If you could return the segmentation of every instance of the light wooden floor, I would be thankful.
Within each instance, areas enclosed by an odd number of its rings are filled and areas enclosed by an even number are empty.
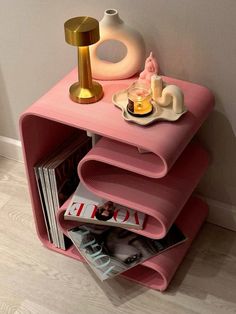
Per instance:
[[[118,279],[102,284],[94,277],[86,266],[74,260],[48,250],[43,247],[37,238],[34,227],[23,164],[0,157],[0,313],[35,313],[44,314],[61,313],[65,314],[74,313],[90,314],[123,313],[165,313],[169,314],[180,313],[215,313],[236,313],[236,233],[221,228],[210,224],[205,225],[186,258],[173,280],[167,292],[163,293],[147,289],[124,279]]]

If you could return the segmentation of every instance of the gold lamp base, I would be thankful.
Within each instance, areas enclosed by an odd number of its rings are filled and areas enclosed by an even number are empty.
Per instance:
[[[69,91],[70,93],[70,97],[72,101],[83,104],[88,104],[96,102],[100,100],[103,96],[103,91],[102,87],[98,82],[94,81],[92,81],[92,87],[90,88],[85,88],[80,86],[79,82],[77,82],[72,85],[71,86]]]

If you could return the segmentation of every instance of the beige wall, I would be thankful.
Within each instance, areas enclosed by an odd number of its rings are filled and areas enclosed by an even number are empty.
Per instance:
[[[122,18],[141,31],[145,39],[148,51],[152,49],[158,57],[162,72],[167,75],[195,82],[209,87],[214,93],[216,97],[216,108],[199,133],[199,137],[212,154],[213,161],[206,176],[202,181],[199,188],[201,193],[213,199],[232,204],[236,204],[236,144],[233,128],[236,134],[236,103],[235,99],[236,51],[236,0],[221,0],[135,0],[131,1],[119,0],[83,0],[0,0],[0,104],[1,108],[0,121],[0,135],[14,138],[18,138],[18,115],[76,65],[76,50],[64,43],[63,22],[71,17],[81,15],[90,15],[100,20],[105,9],[110,8],[118,9]]]

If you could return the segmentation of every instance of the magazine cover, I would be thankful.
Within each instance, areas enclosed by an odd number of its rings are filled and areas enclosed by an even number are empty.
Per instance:
[[[70,229],[68,233],[73,243],[80,253],[85,259],[97,276],[103,281],[119,274],[154,256],[159,254],[168,249],[181,243],[187,239],[179,228],[174,224],[164,238],[156,240],[145,237],[134,233],[126,229],[98,225],[87,224]]]
[[[110,201],[106,201],[98,197],[86,189],[84,185],[80,181],[80,183],[73,196],[71,202],[64,215],[64,219],[68,220],[72,220],[90,223],[114,226],[121,226],[124,228],[142,229],[145,217],[145,214],[135,210],[115,203]]]

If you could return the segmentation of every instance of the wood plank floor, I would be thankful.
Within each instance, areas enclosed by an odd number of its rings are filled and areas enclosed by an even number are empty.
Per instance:
[[[163,293],[147,289],[124,279],[117,279],[102,284],[94,277],[86,266],[74,260],[50,251],[43,247],[37,238],[34,226],[23,164],[0,157],[0,313],[14,313],[61,314],[79,313],[83,314],[134,313],[138,314],[165,313],[170,314],[183,313],[236,313],[236,233],[227,230],[211,224],[206,224],[199,235],[173,280],[168,290]]]

